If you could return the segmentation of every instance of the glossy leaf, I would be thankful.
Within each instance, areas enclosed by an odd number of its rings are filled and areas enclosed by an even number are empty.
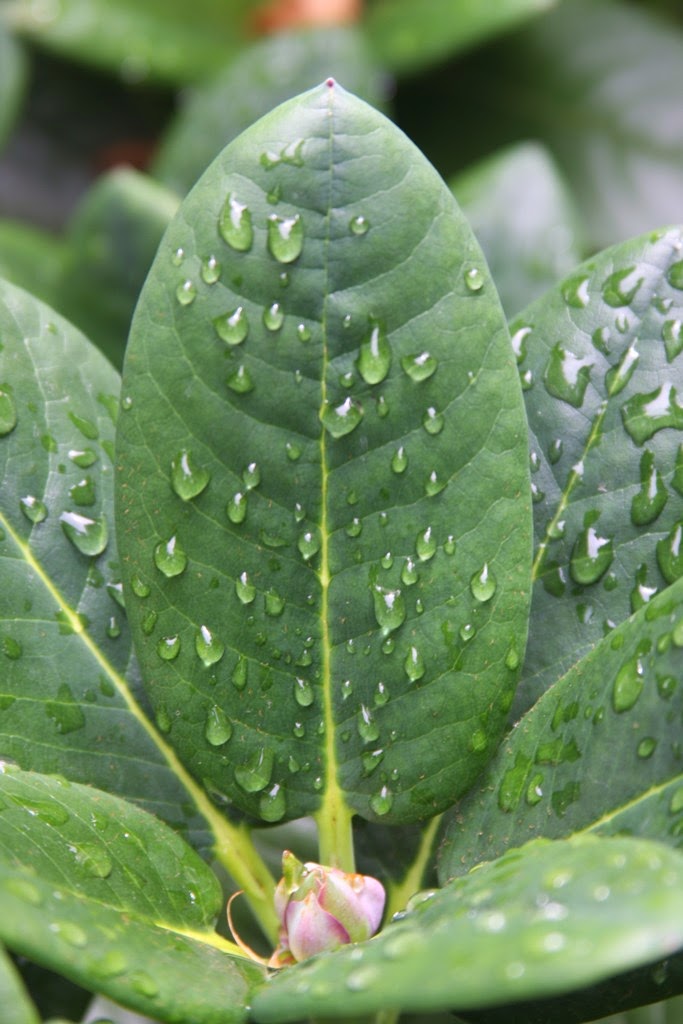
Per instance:
[[[383,100],[383,82],[363,36],[358,29],[337,27],[292,31],[276,34],[247,46],[211,81],[195,88],[172,122],[153,164],[153,173],[178,192],[184,195],[226,144],[275,106],[332,75],[350,91],[376,106]]]
[[[499,0],[494,4],[483,4],[475,0],[461,0],[457,4],[442,0],[423,0],[419,5],[407,0],[376,0],[368,9],[366,24],[370,39],[383,63],[396,71],[411,71],[428,65],[506,31],[518,23],[552,6],[556,0]]]
[[[180,203],[176,195],[144,175],[131,169],[119,169],[101,177],[88,193],[70,222],[66,237],[66,257],[56,293],[56,302],[60,311],[81,328],[102,350],[117,368],[121,367],[131,319],[140,290],[164,231]]]
[[[522,143],[489,157],[451,181],[450,185],[483,250],[507,316],[516,314],[572,270],[580,261],[579,241],[581,233],[572,200],[555,164],[546,150],[538,144]]]
[[[11,949],[84,985],[163,1021],[191,1020],[204,1024],[243,1020],[250,989],[262,979],[262,969],[232,951],[237,949],[214,933],[213,923],[223,901],[219,884],[202,859],[171,830],[149,814],[109,794],[52,778],[5,767],[0,782],[3,811],[0,823],[0,934]],[[195,984],[200,971],[203,984]]]
[[[683,230],[673,228],[630,241],[596,256],[522,314],[511,326],[523,381],[532,442],[531,461],[535,527],[534,595],[527,660],[514,711],[517,716],[614,626],[651,599],[653,594],[683,575],[678,546],[683,520],[683,414],[678,397],[683,391]]]
[[[253,998],[252,1014],[260,1024],[274,1024],[311,1017],[357,1016],[390,1007],[406,1011],[465,1010],[565,992],[675,952],[683,945],[683,857],[659,844],[623,838],[581,837],[564,841],[531,843],[439,889],[416,896],[403,918],[387,925],[377,938],[280,973]]]
[[[28,995],[18,971],[7,953],[0,946],[0,1003],[3,1009],[3,1018],[4,1024],[40,1024],[40,1017],[37,1010]]]
[[[135,315],[124,373],[124,407],[119,426],[119,532],[128,578],[138,574],[152,591],[147,601],[128,598],[151,699],[173,724],[169,736],[191,771],[253,815],[272,821],[327,810],[338,801],[374,820],[393,822],[431,816],[467,787],[493,751],[513,689],[524,641],[528,547],[525,424],[498,300],[471,232],[440,179],[404,137],[380,115],[330,82],[276,109],[227,148],[184,202],[162,245]],[[159,618],[148,636],[141,624],[152,608]]]
[[[683,769],[681,765],[680,725],[683,696],[680,675],[683,641],[683,583],[681,579],[602,641],[545,694],[510,733],[479,784],[459,805],[451,816],[447,837],[440,850],[440,877],[451,877],[525,842],[531,835],[560,838],[582,831],[638,835],[680,847],[683,834]]]
[[[0,16],[0,146],[3,145],[13,126],[23,94],[26,77],[26,67],[23,53],[15,40],[9,33]]]
[[[197,0],[190,11],[181,0],[146,0],[142,4],[129,0],[60,0],[59,4],[46,10],[27,0],[5,0],[3,13],[12,27],[45,48],[92,65],[114,71],[127,80],[135,82],[148,78],[177,82],[196,80],[219,68],[240,45],[248,34],[246,15],[256,0]]]
[[[22,222],[13,220],[0,220],[0,276],[29,291],[33,295],[54,307],[58,299],[57,286],[62,270],[65,254],[65,246],[62,240],[45,231],[30,226]]]

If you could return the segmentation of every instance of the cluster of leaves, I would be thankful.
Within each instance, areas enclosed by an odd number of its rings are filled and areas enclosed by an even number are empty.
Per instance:
[[[519,145],[451,182],[489,259],[448,189],[417,149],[383,115],[330,82],[303,94],[246,128],[278,100],[332,71],[379,104],[382,66],[401,74],[528,18],[529,25],[495,44],[511,66],[525,52],[520,95],[542,80],[574,105],[577,81],[590,81],[599,140],[578,116],[550,143],[577,184],[595,161],[621,160],[634,179],[596,175],[595,192],[577,191],[595,241],[678,217],[668,188],[652,189],[654,147],[675,191],[683,166],[670,137],[655,148],[648,103],[679,117],[669,69],[682,47],[643,12],[612,3],[559,5],[513,2],[456,13],[389,1],[370,5],[361,28],[301,30],[247,45],[235,28],[236,59],[192,96],[157,155],[154,178],[122,170],[101,179],[58,241],[16,224],[0,224],[0,263],[10,282],[0,284],[0,688],[0,938],[12,954],[0,962],[0,988],[17,1024],[37,1024],[42,1013],[76,1016],[80,990],[101,993],[158,1021],[199,1024],[453,1010],[468,1019],[495,1021],[511,1011],[529,1021],[580,1020],[682,992],[682,827],[683,473],[683,229],[660,228],[579,262],[580,229],[570,194],[541,145]],[[228,890],[241,888],[265,939],[276,940],[271,849],[286,845],[307,856],[310,817],[317,823],[321,860],[378,874],[389,888],[388,922],[378,938],[266,977],[216,926]],[[252,3],[198,7],[194,38],[171,6],[63,2],[57,13],[15,0],[9,21],[44,43],[118,66],[133,19],[136,66],[180,81],[211,65],[219,13],[246,27]],[[560,62],[568,35],[591,18],[617,53],[657,54],[663,85],[634,78],[632,103],[595,84],[606,53]],[[71,1001],[43,1007],[24,963],[35,1006],[18,972],[17,956],[69,979]],[[13,37],[0,34],[9,101],[20,93],[21,63]],[[497,80],[473,94],[494,113],[507,61],[497,60]],[[117,370],[137,293],[165,230],[133,319],[122,382]],[[234,136],[187,198],[180,199],[225,140]],[[548,113],[526,105],[524,125],[541,123]],[[644,134],[624,127],[640,115]]]

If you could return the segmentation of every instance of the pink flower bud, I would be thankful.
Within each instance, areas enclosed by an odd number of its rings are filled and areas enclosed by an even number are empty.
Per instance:
[[[281,924],[278,947],[269,961],[271,966],[281,966],[306,959],[320,952],[333,950],[344,944],[369,939],[378,929],[384,908],[385,894],[383,886],[374,878],[355,873],[346,873],[337,868],[323,866],[312,862],[302,863],[289,850],[283,853],[283,876],[275,891],[275,907]]]

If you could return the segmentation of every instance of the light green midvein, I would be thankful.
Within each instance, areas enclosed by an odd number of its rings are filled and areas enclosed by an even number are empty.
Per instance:
[[[431,865],[433,848],[436,837],[443,815],[439,815],[427,822],[417,854],[407,873],[399,883],[392,883],[389,888],[387,904],[385,912],[385,920],[390,921],[394,914],[405,909],[407,902],[424,884],[424,877],[427,870]]]
[[[21,553],[26,564],[41,582],[64,616],[65,622],[79,638],[88,652],[117,688],[128,709],[165,759],[169,767],[187,791],[200,814],[204,817],[214,837],[213,851],[217,859],[243,890],[265,934],[274,942],[277,936],[278,925],[273,903],[273,878],[254,846],[245,826],[234,826],[218,812],[205,793],[183,766],[173,749],[162,738],[134,699],[124,678],[111,664],[86,631],[78,614],[68,604],[27,545],[0,511],[0,523]]]
[[[325,739],[324,759],[325,767],[325,786],[321,807],[315,816],[318,828],[320,862],[350,872],[355,871],[355,863],[351,822],[352,815],[338,783],[335,738],[336,726],[333,709],[329,620],[329,589],[330,585],[329,554],[329,542],[327,444],[325,428],[321,425],[320,438],[321,481],[321,557],[319,577],[321,587],[322,695],[324,707]],[[323,356],[321,372],[321,410],[327,399],[326,378],[328,363],[327,306],[329,289],[327,249],[329,245],[333,164],[333,131],[329,131],[329,159],[330,193],[328,205],[324,260],[325,279],[322,318]],[[327,117],[332,117],[331,105],[335,88],[329,88],[330,104]]]

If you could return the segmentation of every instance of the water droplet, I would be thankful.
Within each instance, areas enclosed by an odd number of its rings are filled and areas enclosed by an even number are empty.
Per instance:
[[[311,706],[314,700],[314,692],[310,683],[306,680],[300,677],[296,677],[294,683],[294,694],[297,704],[302,707],[307,707]]]
[[[405,620],[406,616],[405,602],[399,589],[387,589],[375,584],[372,589],[373,593],[374,611],[377,622],[381,629],[381,634],[384,638],[399,628]]]
[[[246,339],[249,329],[249,323],[248,318],[243,306],[240,305],[233,310],[223,314],[213,320],[213,324],[218,336],[230,346],[235,346],[241,344]]]
[[[247,512],[247,494],[244,492],[236,492],[229,501],[226,507],[226,513],[228,518],[232,523],[237,525],[241,523],[245,520]]]
[[[484,274],[478,267],[473,267],[464,272],[464,278],[468,290],[475,293],[481,291],[484,283]]]
[[[301,456],[302,452],[300,447],[296,444],[292,442],[285,442],[285,450],[287,457],[290,461],[297,461]]]
[[[406,470],[408,463],[408,458],[404,447],[400,446],[391,458],[391,468],[394,473],[398,474],[402,473]]]
[[[429,407],[425,412],[422,419],[422,424],[427,433],[432,436],[436,436],[442,431],[445,424],[445,417],[433,407]]]
[[[297,139],[284,146],[277,154],[269,151],[262,153],[260,157],[260,164],[267,170],[271,170],[281,164],[285,164],[295,167],[304,167],[304,161],[302,152],[305,140],[301,139]]]
[[[637,756],[643,759],[647,759],[651,757],[656,749],[657,745],[657,740],[652,737],[644,737],[639,743],[637,747]]]
[[[279,263],[290,263],[297,259],[302,252],[304,235],[303,228],[303,223],[299,214],[289,218],[279,216],[272,213],[268,218],[267,233],[267,242],[270,253]]]
[[[415,382],[421,382],[431,377],[436,371],[438,364],[436,359],[426,350],[418,354],[407,356],[401,358],[401,366],[405,373]]]
[[[467,642],[472,639],[473,639],[476,634],[476,630],[475,626],[471,623],[467,623],[460,627],[459,634],[463,642]]]
[[[88,874],[95,878],[104,879],[108,878],[113,869],[113,863],[106,849],[97,843],[84,842],[70,848],[74,855],[77,864],[83,868]]]
[[[384,380],[388,374],[391,362],[391,349],[383,325],[373,317],[369,317],[369,331],[360,346],[359,356],[357,362],[358,369],[365,382],[371,385],[377,384]]]
[[[342,682],[341,687],[342,699],[346,700],[352,695],[353,691],[353,685],[351,680],[347,679]]]
[[[512,643],[506,654],[505,661],[505,665],[508,670],[514,671],[519,667],[520,661],[519,653],[514,643]]]
[[[443,491],[447,485],[448,481],[440,478],[435,470],[432,470],[427,479],[425,485],[425,491],[426,495],[432,497],[437,495]]]
[[[247,206],[239,201],[231,192],[226,199],[221,212],[218,225],[220,234],[230,247],[237,251],[244,252],[251,248],[253,241],[253,233],[251,213]]]
[[[373,717],[372,711],[365,705],[361,705],[357,720],[357,731],[362,740],[366,743],[375,742],[379,736],[379,729]]]
[[[99,430],[96,424],[89,420],[79,416],[72,412],[67,413],[71,421],[81,434],[89,440],[95,440],[99,438]]]
[[[69,495],[73,503],[81,507],[88,507],[95,504],[96,494],[95,483],[91,477],[86,476],[69,488]]]
[[[333,438],[338,439],[353,431],[359,424],[363,417],[363,409],[359,402],[349,396],[340,404],[336,406],[329,402],[324,403],[320,412],[320,419],[323,425]]]
[[[154,980],[144,971],[140,970],[136,970],[130,974],[130,982],[134,990],[139,994],[151,999],[158,994],[158,986]]]
[[[169,661],[174,660],[180,652],[181,646],[181,641],[178,635],[165,636],[160,639],[157,644],[156,649],[158,655],[162,660]]]
[[[120,627],[115,617],[111,616],[105,631],[108,637],[115,639],[119,637],[121,633]],[[143,632],[145,632],[144,625],[143,626]],[[153,616],[157,613],[152,612]],[[145,634],[149,636],[149,633]]]
[[[49,925],[49,931],[61,938],[70,945],[76,948],[82,948],[88,943],[87,933],[78,925],[73,922],[54,922]]]
[[[204,735],[209,744],[213,746],[220,746],[227,742],[232,736],[232,726],[223,709],[214,704],[210,709],[207,715]]]
[[[316,555],[320,549],[320,539],[317,531],[309,530],[298,536],[297,546],[304,560],[308,561]]]
[[[171,461],[171,484],[174,491],[182,500],[188,501],[199,495],[207,486],[210,480],[210,474],[208,470],[197,465],[194,461],[190,451],[182,450]]]
[[[418,575],[415,563],[409,555],[403,565],[401,571],[401,580],[405,586],[410,586],[416,583],[418,579]]]
[[[266,615],[270,617],[279,617],[283,612],[285,608],[285,600],[275,589],[271,588],[264,594],[264,606]]]
[[[35,524],[41,523],[46,519],[48,512],[47,507],[44,502],[32,495],[28,495],[20,499],[20,504],[21,510],[26,518],[31,522]]]
[[[420,561],[428,561],[436,554],[437,544],[431,527],[427,527],[425,530],[418,534],[416,541],[416,553]]]
[[[256,587],[250,581],[247,572],[243,571],[235,582],[235,591],[240,602],[244,605],[248,605],[254,601],[256,594]]]
[[[683,430],[683,408],[678,404],[676,390],[671,382],[666,382],[659,388],[646,394],[636,394],[621,407],[623,425],[636,444],[641,445],[648,440],[658,431],[667,427]]]
[[[196,299],[196,287],[190,279],[187,279],[176,287],[176,297],[178,302],[184,306],[190,305]]]
[[[271,823],[279,821],[285,816],[286,810],[286,799],[284,789],[281,785],[275,784],[271,789],[260,798],[259,805],[259,814],[262,820]]]
[[[634,524],[638,526],[646,525],[654,521],[662,511],[668,499],[668,493],[662,475],[656,467],[654,461],[654,454],[650,451],[644,451],[640,461],[640,468],[641,490],[632,498],[631,509],[631,517]]]
[[[488,563],[484,563],[481,569],[473,575],[470,581],[470,589],[475,600],[484,603],[491,599],[495,593],[497,584],[495,578],[489,569]]]
[[[683,261],[679,261],[671,265],[667,273],[667,280],[673,287],[679,290],[683,290]]]
[[[234,392],[238,394],[246,394],[250,392],[254,389],[254,382],[248,369],[245,365],[241,364],[226,378],[226,385]]]
[[[630,267],[612,273],[607,277],[602,286],[602,295],[605,302],[610,306],[614,308],[631,305],[634,298],[643,281],[643,277],[638,277],[636,268]]]
[[[216,637],[206,625],[202,625],[195,637],[195,648],[198,656],[205,667],[209,667],[219,661],[223,656],[225,648],[223,643]]]
[[[371,797],[370,802],[370,806],[373,812],[380,817],[386,815],[391,809],[393,802],[393,795],[386,785],[381,788],[379,792]],[[350,975],[347,984],[350,987],[354,987],[351,983],[355,975]],[[357,988],[358,983],[357,978],[355,987]]]
[[[300,722],[295,722],[293,729],[293,735],[297,738],[303,738],[305,735],[305,726]]]
[[[263,323],[268,330],[274,332],[280,330],[284,322],[284,314],[280,305],[278,302],[274,302],[264,310],[263,317]]]
[[[614,681],[612,693],[612,704],[615,712],[620,713],[630,710],[636,703],[642,691],[644,682],[644,672],[642,663],[639,657],[628,661],[621,667]]]
[[[657,542],[656,549],[657,562],[662,573],[668,583],[673,583],[683,575],[683,552],[681,542],[683,538],[683,522],[679,521],[673,525],[668,535]]]
[[[96,462],[97,456],[95,452],[89,448],[84,449],[71,449],[68,453],[69,458],[80,468],[88,468]]]
[[[176,535],[172,535],[167,542],[162,542],[156,545],[153,556],[156,567],[168,578],[180,575],[185,569],[187,565],[187,555],[178,542]]]
[[[420,651],[414,646],[410,646],[404,662],[404,669],[408,678],[411,682],[415,682],[419,680],[425,675],[426,667]]]
[[[303,323],[299,323],[296,329],[296,333],[298,338],[302,343],[306,343],[310,341],[312,336],[311,329],[307,325]]]
[[[357,236],[363,236],[368,232],[370,225],[368,220],[362,215],[355,215],[350,221],[349,226],[351,233]]]
[[[456,551],[456,543],[455,539],[453,535],[448,535],[444,542],[443,547],[444,553],[450,557],[454,555]]]
[[[361,755],[361,761],[363,769],[363,775],[367,777],[376,769],[381,762],[384,756],[384,750],[380,748],[375,750],[363,752]]]
[[[260,748],[253,753],[244,764],[235,767],[234,772],[237,783],[246,793],[256,793],[264,789],[270,781],[273,769],[274,757],[273,751],[269,748]]]
[[[131,588],[136,597],[143,599],[149,596],[150,592],[150,588],[139,575],[135,574],[131,579]]]
[[[180,266],[184,260],[185,256],[185,252],[182,247],[178,247],[174,252],[171,257],[171,261],[174,266]]]
[[[221,271],[221,265],[218,261],[215,256],[211,255],[207,259],[203,261],[201,269],[201,275],[204,282],[210,285],[216,283],[219,279]]]
[[[82,728],[85,724],[85,717],[81,708],[75,701],[72,693],[67,684],[61,684],[57,691],[56,700],[47,701],[45,705],[46,714],[55,724],[58,732],[63,735],[75,732]]]
[[[12,396],[6,386],[0,386],[0,436],[6,436],[15,428],[17,421],[16,405]]]
[[[590,278],[584,274],[579,274],[570,278],[563,283],[561,288],[563,299],[568,305],[574,308],[585,308],[589,300],[589,295],[588,286]]]
[[[101,554],[106,548],[108,541],[108,530],[106,518],[90,518],[74,512],[66,511],[59,516],[63,531],[74,546],[83,554],[89,556],[95,556]]]
[[[586,391],[590,378],[590,371],[593,364],[590,358],[580,358],[566,349],[558,342],[552,349],[544,375],[544,383],[549,394],[562,400],[576,408],[580,408],[583,403]]]
[[[600,537],[593,526],[589,526],[583,530],[578,535],[573,548],[570,563],[570,573],[575,582],[584,585],[589,585],[598,581],[605,573],[613,561],[614,555],[613,542],[611,538]]]
[[[21,900],[32,906],[41,906],[43,902],[43,897],[38,888],[26,879],[18,877],[9,876],[3,880],[2,884],[4,889]]]

